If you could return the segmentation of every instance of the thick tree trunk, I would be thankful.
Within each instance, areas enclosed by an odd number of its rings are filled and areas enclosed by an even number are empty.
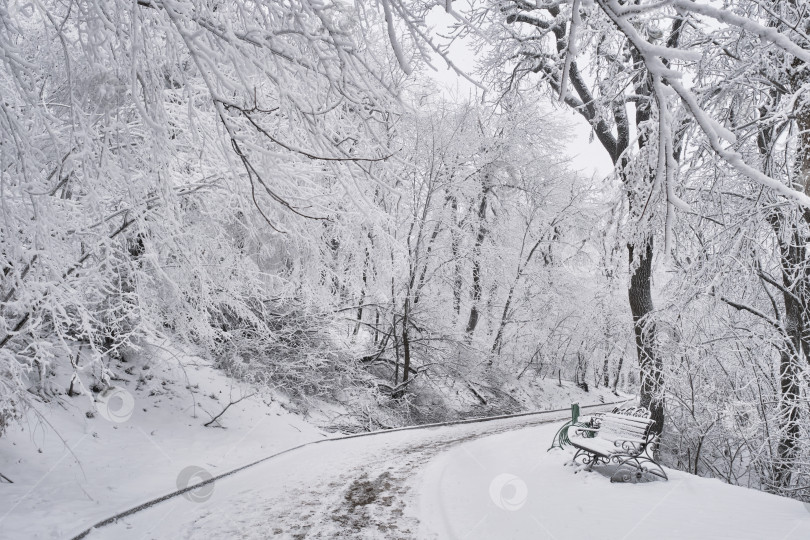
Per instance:
[[[664,422],[664,403],[661,389],[663,385],[662,362],[654,348],[655,327],[647,317],[653,310],[651,287],[651,276],[653,253],[653,239],[651,238],[640,251],[635,245],[628,245],[630,267],[637,270],[631,276],[628,294],[634,326],[635,338],[641,377],[640,406],[648,408],[651,412],[651,417],[655,421],[654,430],[658,433],[662,433]]]
[[[774,491],[790,486],[792,474],[796,458],[800,432],[799,409],[798,359],[794,351],[787,348],[780,353],[779,373],[781,396],[778,409],[778,417],[780,432],[780,436],[777,446],[777,461],[774,468]],[[788,325],[796,322],[788,320]],[[799,344],[794,342],[794,346]]]
[[[783,276],[784,325],[787,336],[786,342],[780,353],[779,372],[780,399],[778,409],[778,417],[780,436],[777,445],[777,461],[774,468],[773,487],[775,491],[790,485],[796,458],[800,428],[799,409],[800,394],[799,381],[799,357],[806,355],[805,331],[807,315],[805,309],[807,299],[806,260],[806,248],[797,226],[793,226],[788,242],[780,241],[780,259]],[[782,229],[786,224],[783,219],[771,220],[777,234],[781,239]]]
[[[654,309],[651,288],[654,242],[652,233],[648,233],[645,242],[634,245],[628,244],[629,265],[632,272],[628,294],[632,315],[641,382],[640,395],[640,405],[649,409],[655,423],[652,429],[659,434],[663,432],[665,416],[663,394],[663,382],[662,360],[655,350],[656,328],[650,317]],[[643,150],[650,141],[641,128],[644,124],[652,120],[652,95],[650,77],[648,73],[640,72],[635,81],[635,90],[638,95],[648,96],[649,100],[637,104],[635,115],[635,123],[640,132],[638,139],[639,150]],[[646,202],[643,208],[635,198],[639,194],[630,194],[630,211],[640,217],[646,211]],[[655,171],[649,170],[644,180],[651,190]],[[636,62],[643,61],[638,51],[633,48],[632,55]]]
[[[785,342],[780,352],[778,381],[780,392],[778,410],[779,439],[777,443],[777,457],[774,465],[771,491],[777,492],[790,485],[797,456],[800,431],[799,403],[801,398],[799,383],[800,363],[803,358],[807,362],[810,352],[807,333],[810,328],[810,322],[807,309],[810,285],[810,278],[806,248],[807,227],[810,222],[810,211],[804,209],[799,217],[778,211],[768,216],[768,222],[772,227],[778,242],[783,285],[782,292],[784,311],[782,319],[784,324]],[[795,113],[796,122],[799,133],[795,166],[795,188],[810,194],[810,103],[800,98]],[[760,130],[757,141],[765,172],[770,174],[775,133],[773,126],[768,125]],[[806,75],[798,64],[797,71],[791,82],[797,89],[803,85]],[[782,96],[775,90],[771,91],[771,100],[778,102]],[[769,112],[763,107],[760,111],[763,116]]]

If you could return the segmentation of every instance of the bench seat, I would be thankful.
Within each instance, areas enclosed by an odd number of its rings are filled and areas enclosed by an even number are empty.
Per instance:
[[[611,439],[596,437],[591,438],[572,435],[569,440],[573,446],[586,450],[605,458],[608,458],[616,454],[622,454],[627,452],[627,448],[637,447],[646,444],[647,440],[637,439]]]
[[[608,457],[622,450],[617,447],[613,441],[595,437],[593,438],[588,438],[574,435],[569,437],[571,444],[578,448],[581,448],[604,457]]]

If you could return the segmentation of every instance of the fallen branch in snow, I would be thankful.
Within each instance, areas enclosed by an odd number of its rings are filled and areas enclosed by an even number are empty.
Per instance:
[[[467,384],[468,387],[474,395],[474,396],[480,400],[483,405],[487,405],[488,403],[486,399],[475,389],[472,383],[468,381]]]
[[[422,371],[416,371],[414,376],[403,382],[396,385],[397,386],[392,387],[386,384],[379,384],[378,386],[390,390],[391,396],[396,397],[397,393],[403,391],[411,382],[415,381],[417,377]]]
[[[244,396],[238,399],[239,400],[232,401],[227,405],[224,408],[220,413],[215,416],[208,422],[204,424],[204,427],[208,427],[214,422],[218,420],[231,406],[240,402],[257,394],[257,391],[252,393]]]
[[[0,474],[0,480],[2,480],[8,483],[13,483],[13,481],[6,476],[1,473]]]

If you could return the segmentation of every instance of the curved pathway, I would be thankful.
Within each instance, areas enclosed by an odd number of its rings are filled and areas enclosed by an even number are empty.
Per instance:
[[[569,417],[570,412],[564,410],[524,414],[378,432],[310,443],[264,459],[213,479],[206,485],[198,484],[143,504],[78,533],[74,538],[158,539],[167,538],[416,538],[418,522],[406,503],[415,500],[412,490],[417,472],[425,463],[449,448],[477,438],[549,423],[559,423]],[[550,440],[538,440],[536,450],[543,453]],[[587,407],[597,410],[614,406],[606,404]]]

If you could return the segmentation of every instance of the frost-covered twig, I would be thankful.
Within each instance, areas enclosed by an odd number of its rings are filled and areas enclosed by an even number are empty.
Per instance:
[[[735,137],[710,116],[699,104],[696,96],[681,83],[682,74],[666,66],[659,58],[665,54],[661,47],[653,46],[639,34],[633,26],[621,13],[621,5],[615,0],[599,0],[608,15],[643,57],[647,69],[655,76],[659,77],[676,92],[706,136],[712,149],[729,164],[746,176],[801,204],[806,207],[810,207],[810,196],[793,189],[746,163],[741,154],[722,145],[721,138],[734,142]],[[795,44],[788,43],[774,35],[775,31],[763,33],[771,40],[793,53],[797,53]],[[801,57],[810,59],[810,51],[801,50]],[[685,2],[691,5],[696,5],[691,2]],[[670,130],[668,125],[666,131]]]

